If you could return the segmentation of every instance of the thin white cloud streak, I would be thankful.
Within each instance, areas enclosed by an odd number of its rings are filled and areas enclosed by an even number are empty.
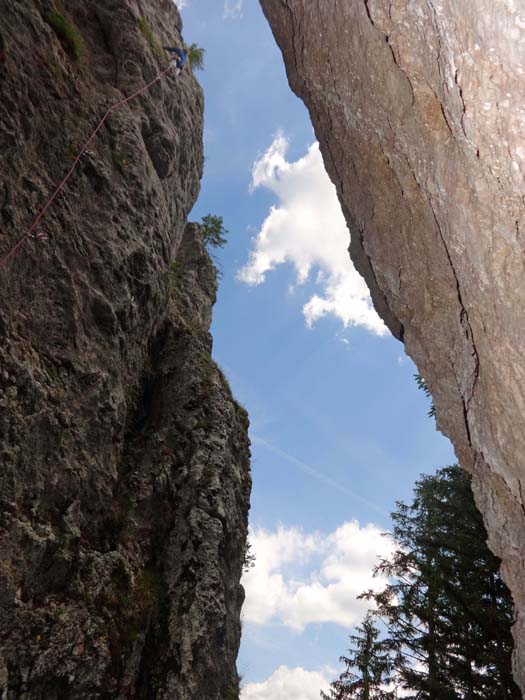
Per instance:
[[[304,157],[294,162],[286,161],[288,142],[283,135],[278,135],[264,155],[253,164],[251,189],[264,188],[273,192],[279,203],[271,208],[255,240],[248,262],[238,273],[239,278],[247,284],[256,285],[264,282],[268,272],[287,262],[292,264],[295,270],[297,284],[304,284],[315,270],[319,292],[313,295],[303,308],[306,324],[311,327],[318,319],[328,315],[337,316],[345,327],[360,326],[377,335],[386,335],[388,330],[373,308],[366,284],[353,266],[348,255],[349,234],[334,187],[325,171],[318,144],[312,144]]]
[[[241,700],[319,700],[321,690],[327,692],[330,680],[333,674],[331,669],[319,671],[307,671],[301,667],[291,668],[280,666],[266,681],[259,683],[249,683],[241,691]]]
[[[250,531],[251,550],[255,556],[255,566],[243,575],[243,584],[247,593],[242,615],[245,621],[259,625],[275,622],[301,632],[306,625],[313,623],[331,623],[350,628],[362,620],[370,604],[357,598],[360,594],[369,589],[379,590],[387,583],[383,576],[374,577],[373,572],[381,557],[389,557],[393,546],[391,539],[383,536],[381,529],[371,523],[361,527],[357,520],[344,523],[327,536],[319,533],[304,533],[300,528],[279,526],[274,532],[257,527]]]
[[[324,484],[331,487],[348,496],[352,499],[373,510],[379,514],[388,517],[389,513],[376,504],[362,496],[323,473],[319,470],[309,465],[303,461],[293,456],[261,437],[251,434],[251,439],[253,443],[258,445],[275,454],[294,466],[304,473]]]

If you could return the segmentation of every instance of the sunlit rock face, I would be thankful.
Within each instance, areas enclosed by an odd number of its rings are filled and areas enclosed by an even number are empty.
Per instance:
[[[0,271],[0,696],[5,700],[141,699],[158,700],[226,699],[238,695],[237,655],[243,592],[239,582],[244,561],[250,481],[246,412],[235,402],[223,374],[211,359],[210,319],[216,292],[216,275],[199,227],[186,222],[197,195],[202,171],[203,94],[189,67],[177,78],[173,70],[140,97],[114,111],[41,224],[41,236],[28,239]],[[25,232],[108,107],[152,81],[166,64],[158,44],[182,44],[180,17],[172,0],[66,0],[53,6],[46,0],[0,0],[0,258]]]
[[[515,0],[338,0],[260,0],[283,54],[290,84],[309,109],[327,169],[336,187],[351,233],[351,257],[369,284],[376,308],[418,366],[433,391],[439,428],[451,439],[461,464],[474,473],[475,496],[486,521],[492,549],[502,558],[502,571],[514,597],[517,610],[515,676],[525,689],[525,511],[523,495],[525,476],[525,361],[525,279],[523,222],[525,157],[525,6]]]

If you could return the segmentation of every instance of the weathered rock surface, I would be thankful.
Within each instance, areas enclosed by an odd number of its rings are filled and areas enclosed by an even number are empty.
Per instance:
[[[369,284],[376,308],[418,366],[433,392],[439,428],[451,438],[462,466],[473,472],[476,499],[486,521],[490,546],[502,560],[502,572],[516,603],[514,676],[525,690],[525,435],[523,420],[525,413],[525,288],[523,215],[525,200],[525,5],[513,0],[260,0],[283,54],[290,84],[309,109],[328,172],[335,184],[350,228],[352,259]]]
[[[235,661],[240,637],[241,571],[244,560],[250,480],[246,413],[233,399],[223,375],[211,359],[210,317],[216,290],[215,270],[203,246],[199,227],[185,223],[197,195],[202,168],[202,91],[188,69],[178,79],[171,73],[145,95],[114,112],[41,226],[48,239],[29,239],[0,274],[0,697],[11,699],[135,698],[224,700],[239,695]],[[2,254],[22,235],[108,106],[147,83],[160,71],[157,43],[180,44],[181,19],[171,0],[104,0],[61,3],[60,9],[81,45],[80,57],[67,36],[49,25],[51,3],[44,0],[0,0],[0,250]]]

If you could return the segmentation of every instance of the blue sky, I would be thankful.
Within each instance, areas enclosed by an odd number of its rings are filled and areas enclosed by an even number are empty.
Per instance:
[[[363,608],[354,596],[371,585],[370,571],[378,554],[387,555],[388,542],[379,535],[390,526],[388,515],[397,500],[408,500],[417,475],[455,461],[450,444],[436,432],[434,422],[427,417],[428,401],[413,381],[415,367],[374,315],[359,278],[347,260],[348,237],[331,185],[327,182],[307,112],[288,87],[281,58],[257,0],[186,0],[182,9],[185,40],[206,48],[206,68],[197,75],[205,91],[205,171],[201,194],[191,217],[197,220],[209,212],[223,216],[230,243],[217,255],[223,274],[213,322],[214,356],[228,377],[237,398],[247,407],[251,420],[253,485],[251,523],[256,565],[245,579],[247,594],[239,669],[244,678],[243,700],[313,700],[326,680],[333,678],[353,625],[359,623]]]

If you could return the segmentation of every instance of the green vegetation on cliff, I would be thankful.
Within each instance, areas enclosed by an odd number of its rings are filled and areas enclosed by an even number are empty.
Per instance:
[[[66,18],[63,14],[57,11],[48,11],[45,15],[45,20],[53,30],[67,53],[75,60],[80,60],[84,52],[84,43],[78,31],[71,21]]]

